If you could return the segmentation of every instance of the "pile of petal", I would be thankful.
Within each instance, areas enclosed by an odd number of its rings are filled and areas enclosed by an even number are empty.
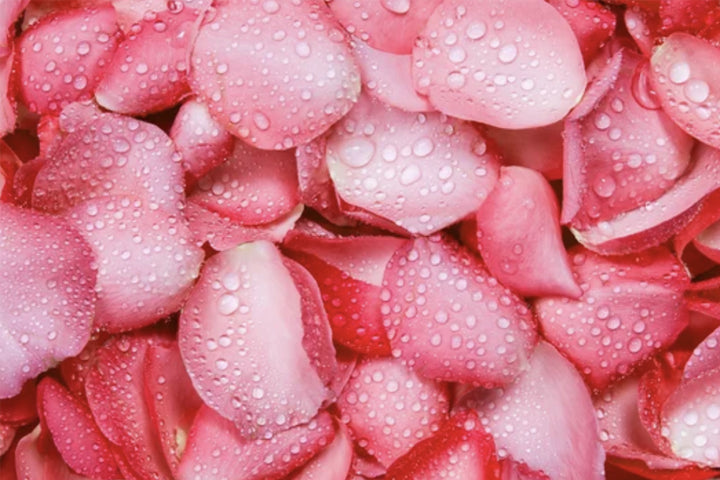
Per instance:
[[[720,479],[720,5],[709,0],[0,0],[0,480],[573,480]]]

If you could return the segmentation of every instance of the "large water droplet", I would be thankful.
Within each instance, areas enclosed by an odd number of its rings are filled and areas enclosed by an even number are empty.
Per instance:
[[[374,143],[367,139],[363,138],[353,138],[344,143],[340,153],[340,159],[347,165],[354,168],[360,168],[368,164],[372,159],[375,152],[375,147]]]
[[[687,81],[690,77],[690,69],[689,65],[685,62],[677,62],[672,65],[669,72],[669,77],[672,82],[677,84],[681,84]]]
[[[402,15],[407,13],[410,9],[411,4],[410,0],[381,0],[381,3],[384,8],[393,13]]]

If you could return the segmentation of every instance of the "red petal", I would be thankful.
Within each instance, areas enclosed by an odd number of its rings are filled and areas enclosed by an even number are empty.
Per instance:
[[[21,165],[20,159],[17,156],[13,151],[4,141],[0,140],[0,201],[11,201],[13,198],[13,184],[15,172]]]
[[[335,341],[358,352],[371,355],[388,355],[390,351],[380,312],[380,293],[385,267],[396,250],[403,245],[404,240],[392,237],[349,237],[334,239],[313,238],[302,234],[294,234],[287,239],[285,246],[293,251],[289,255],[304,265],[316,279],[322,295],[325,308],[332,327]]]
[[[408,111],[420,112],[433,110],[426,97],[418,94],[414,89],[412,71],[412,56],[408,54],[395,54],[376,49],[358,39],[353,39],[353,52],[360,68],[364,88],[367,93],[378,100],[390,106]],[[330,5],[341,3],[336,1]]]
[[[5,424],[0,424],[0,457],[2,457],[11,447],[15,438],[16,428],[12,426]]]
[[[10,398],[0,400],[0,423],[13,426],[21,426],[33,423],[37,418],[36,386],[34,378],[25,383],[20,393]]]
[[[637,6],[633,6],[626,9],[624,15],[624,21],[626,29],[635,42],[642,54],[649,58],[652,55],[655,44],[655,39],[658,32],[660,20],[656,11],[649,11]]]
[[[186,451],[183,457],[177,477],[180,480],[195,480],[239,478],[246,480],[269,480],[282,479],[293,470],[303,465],[332,441],[334,434],[333,420],[327,413],[323,412],[306,424],[293,427],[276,434],[271,439],[261,440],[249,440],[243,437],[233,424],[218,415],[210,408],[202,407],[196,417],[191,430]]]
[[[399,360],[384,358],[368,358],[359,361],[348,383],[337,401],[342,420],[347,424],[356,443],[386,467],[406,453],[420,440],[428,437],[435,432],[446,417],[449,407],[449,395],[447,387],[443,384],[422,378],[406,367]]]
[[[690,380],[701,375],[706,372],[720,368],[720,328],[718,328],[703,340],[694,350],[692,355],[684,366],[683,375],[683,380]]]
[[[586,81],[583,60],[575,34],[559,12],[542,0],[505,0],[501,10],[492,2],[467,2],[463,0],[446,0],[434,11],[414,48],[415,85],[420,94],[427,95],[433,105],[441,111],[450,115],[503,128],[527,128],[547,125],[561,120],[582,96]]]
[[[494,480],[500,467],[497,461],[492,436],[485,432],[476,413],[472,411],[461,411],[454,415],[444,423],[436,433],[417,444],[406,454],[395,462],[390,467],[385,478],[389,480],[403,480],[453,478],[461,479]]]
[[[261,241],[245,244],[218,254],[208,259],[180,317],[179,344],[188,372],[198,392],[208,406],[235,422],[241,435],[248,437],[263,437],[311,420],[329,394],[303,347],[303,330],[301,300],[298,290],[277,249],[270,243]]]
[[[18,443],[15,453],[17,479],[30,480],[40,479],[55,480],[89,480],[87,477],[74,473],[63,461],[52,442],[51,438],[42,430],[39,424],[34,430],[23,437]]]
[[[262,240],[278,243],[282,242],[287,232],[291,230],[303,212],[303,206],[299,205],[287,215],[269,224],[253,226],[246,226],[199,205],[193,201],[189,201],[185,210],[189,222],[189,226],[197,243],[202,244],[207,241],[214,250],[221,251],[227,250],[241,244],[253,241]]]
[[[144,370],[146,353],[151,345],[169,343],[168,337],[153,333],[136,333],[132,335],[112,337],[96,354],[97,363],[89,371],[86,381],[86,390],[88,403],[100,430],[111,442],[119,447],[125,460],[138,477],[145,479],[153,478],[159,480],[173,478],[170,470],[164,459],[163,451],[149,409],[145,402],[144,387]]]
[[[318,455],[303,467],[301,471],[289,477],[289,480],[346,480],[349,472],[353,453],[353,444],[345,426],[342,424],[338,424],[334,440]]]
[[[196,187],[189,198],[200,205],[245,225],[257,225],[273,222],[288,214],[299,202],[297,174],[294,153],[290,151],[266,151],[256,149],[236,139],[233,151],[227,160],[199,179]]]
[[[16,118],[16,106],[15,95],[12,90],[14,87],[11,81],[11,77],[15,56],[11,48],[10,52],[0,55],[0,137],[15,130]],[[5,48],[0,45],[0,49]],[[2,38],[2,34],[0,34],[0,39]]]
[[[63,220],[0,203],[0,289],[4,299],[0,304],[0,318],[2,322],[0,349],[3,353],[3,361],[0,367],[0,398],[9,398],[19,393],[24,383],[63,359],[78,354],[88,341],[95,311],[95,272],[91,269],[92,255],[86,241]]]
[[[393,256],[385,271],[382,312],[394,354],[407,361],[412,368],[422,375],[434,379],[492,386],[508,383],[528,366],[528,359],[537,339],[531,312],[523,301],[489,275],[480,261],[446,235],[411,240]]]
[[[574,235],[580,243],[593,250],[605,254],[622,254],[637,251],[660,244],[668,239],[687,224],[698,211],[700,201],[707,195],[720,186],[720,151],[703,144],[698,144],[693,153],[694,161],[686,173],[661,197],[635,209],[621,214],[613,219],[573,230]]]
[[[96,362],[96,353],[98,349],[102,347],[109,336],[104,333],[91,335],[90,340],[82,351],[77,355],[67,359],[62,362],[59,367],[59,372],[65,385],[71,393],[80,398],[85,400],[85,380],[90,370]]]
[[[411,53],[415,39],[435,8],[440,4],[443,0],[425,0],[418,2],[412,2],[408,0],[366,0],[353,2],[343,1],[332,1],[328,4],[333,13],[348,31],[352,33],[371,46],[376,49],[397,54],[407,54]]]
[[[476,390],[461,402],[477,410],[485,427],[493,435],[500,458],[509,456],[525,463],[532,469],[541,471],[553,479],[604,479],[603,471],[604,453],[597,435],[597,426],[594,409],[587,389],[574,367],[548,344],[540,342],[530,360],[530,369],[509,386],[491,391]]]
[[[549,180],[557,180],[562,178],[563,158],[563,122],[557,122],[546,126],[529,129],[501,129],[489,126],[484,129],[486,136],[497,145],[498,152],[502,157],[505,164],[524,166],[535,170],[541,173]]]
[[[553,189],[540,173],[523,167],[502,167],[498,183],[476,215],[478,249],[488,269],[501,283],[520,295],[527,296],[539,296],[556,295],[578,298],[582,292],[574,281],[563,242],[559,221],[559,209]]]
[[[171,345],[152,345],[148,348],[144,362],[144,386],[145,400],[163,449],[165,459],[174,475],[178,473],[179,464],[185,449],[189,432],[195,416],[203,403],[196,393],[185,370],[177,344],[173,342]]]
[[[572,265],[576,280],[583,290],[583,296],[577,300],[565,298],[547,298],[538,300],[534,305],[545,337],[576,365],[592,387],[600,389],[616,378],[626,375],[637,365],[671,343],[688,323],[688,312],[679,300],[690,281],[681,263],[664,247],[621,257],[602,257],[579,247],[571,251]]]
[[[487,152],[487,146],[481,135],[471,124],[446,117],[438,113],[410,113],[388,107],[364,96],[355,108],[334,127],[327,140],[327,164],[339,196],[348,203],[384,218],[412,233],[429,234],[440,230],[477,210],[495,184],[499,165],[496,155]]]
[[[678,257],[682,257],[686,247],[699,235],[720,219],[720,190],[716,190],[703,199],[700,208],[695,216],[685,228],[676,235],[673,241],[674,249]]]
[[[55,154],[49,158],[36,177],[33,195],[33,207],[50,212],[60,212],[85,200],[112,195],[128,195],[147,202],[151,208],[161,207],[171,212],[176,210],[183,197],[183,173],[170,138],[156,126],[120,115],[101,113],[93,107],[76,103],[64,109],[61,118],[61,127],[67,134]]]
[[[232,133],[259,148],[270,149],[285,149],[308,141],[321,134],[350,109],[360,91],[360,76],[345,37],[331,14],[321,2],[288,3],[276,1],[256,3],[233,0],[217,6],[215,13],[201,26],[192,55],[191,86],[219,122]],[[257,50],[258,41],[262,41],[262,48]]]
[[[659,14],[662,28],[662,32],[666,34],[678,31],[686,31],[689,33],[696,33],[711,25],[717,21],[720,10],[716,1],[712,0],[659,0]]]
[[[198,18],[196,13],[190,9],[166,11],[144,17],[141,21],[131,27],[127,37],[118,47],[117,52],[108,66],[95,94],[95,98],[100,105],[112,111],[130,115],[144,115],[166,109],[178,103],[189,91],[187,74],[190,43],[197,29]]]
[[[549,0],[550,4],[557,9],[569,24],[576,36],[583,56],[586,62],[592,59],[610,38],[615,29],[616,23],[615,13],[606,6],[590,0],[571,1],[563,0]]]
[[[643,66],[643,57],[627,49],[622,49],[616,53],[591,86],[584,100],[568,118],[565,125],[565,172],[578,172],[574,182],[565,185],[565,197],[574,199],[570,206],[579,202],[577,213],[563,211],[563,222],[570,222],[576,228],[611,219],[622,213],[639,207],[662,196],[686,170],[690,160],[694,140],[678,128],[662,110],[649,110],[639,103],[633,94],[636,70]]]
[[[720,148],[720,118],[716,114],[720,100],[720,49],[707,41],[682,32],[677,32],[669,36],[665,41],[653,54],[651,60],[651,80],[663,107],[669,116],[684,130],[704,143]]]
[[[58,382],[47,376],[39,383],[38,390],[39,401],[42,406],[44,423],[51,435],[60,454],[67,464],[77,473],[96,479],[105,479],[110,480],[118,478],[119,474],[110,445],[98,428],[87,405],[83,404]]]
[[[74,101],[91,98],[96,87],[115,53],[120,37],[120,33],[116,20],[116,13],[109,5],[94,9],[74,9],[56,13],[43,18],[23,33],[18,42],[18,61],[21,98],[31,110],[40,113],[49,113],[58,114],[65,105]]]
[[[92,247],[96,257],[98,276],[96,290],[98,297],[96,326],[111,332],[125,331],[148,325],[179,309],[198,275],[204,255],[202,250],[191,243],[192,237],[183,217],[175,214],[171,215],[162,210],[154,210],[141,201],[126,197],[108,197],[87,201],[74,207],[67,212],[67,216]]]
[[[177,150],[182,155],[182,163],[184,170],[194,178],[202,177],[213,168],[221,164],[231,155],[235,143],[232,136],[226,131],[211,117],[206,105],[193,99],[185,102],[180,108],[171,129],[170,134]]]

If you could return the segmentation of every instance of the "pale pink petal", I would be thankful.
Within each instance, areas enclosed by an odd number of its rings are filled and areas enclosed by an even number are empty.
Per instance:
[[[469,394],[462,402],[479,412],[483,426],[493,435],[500,458],[508,456],[525,463],[532,469],[541,471],[552,479],[572,479],[599,480],[604,478],[603,464],[605,457],[598,435],[598,427],[590,395],[580,376],[571,364],[549,344],[540,342],[530,360],[530,369],[512,384],[502,389],[486,391],[479,389]]]
[[[429,378],[488,386],[496,386],[508,383],[528,367],[528,360],[537,339],[534,319],[526,303],[489,274],[479,259],[447,236],[437,235],[429,238],[417,238],[396,252],[388,265],[384,276],[381,311],[393,351],[393,355],[401,358],[420,374]]]
[[[0,289],[3,299],[0,303],[0,349],[3,353],[3,360],[0,366],[0,398],[9,398],[19,393],[25,381],[36,376],[63,359],[78,354],[88,341],[95,312],[95,273],[91,267],[93,257],[88,245],[76,231],[62,219],[0,203]]]
[[[463,0],[445,0],[432,14],[413,49],[415,85],[419,93],[428,96],[430,103],[446,114],[503,128],[526,128],[543,126],[560,121],[581,98],[586,82],[583,59],[575,34],[559,12],[543,0],[503,0],[499,2],[467,2]]]
[[[264,437],[306,422],[316,415],[323,402],[328,399],[330,393],[319,376],[303,346],[304,330],[300,294],[278,250],[269,242],[259,241],[245,244],[220,253],[208,259],[180,317],[179,345],[187,370],[198,393],[207,405],[236,424],[240,435],[250,438]]]
[[[349,204],[388,220],[411,233],[427,235],[442,229],[473,212],[481,205],[496,182],[499,162],[496,156],[488,150],[486,143],[478,130],[470,124],[435,113],[412,113],[392,108],[367,97],[362,97],[357,106],[333,128],[327,140],[326,159],[330,175],[339,196]]]
[[[651,60],[652,68],[650,72],[652,84],[665,111],[681,128],[704,143],[720,148],[720,117],[717,112],[720,107],[720,49],[708,41],[683,32],[676,32],[667,37],[662,45],[654,51]]]
[[[322,2],[250,2],[231,0],[219,5],[201,27],[192,54],[191,87],[207,105],[212,115],[230,132],[259,148],[270,149],[286,149],[308,141],[324,132],[350,109],[358,96],[360,88],[360,74],[353,60],[348,41],[340,26]]]
[[[563,178],[563,122],[557,122],[546,126],[528,129],[503,129],[487,126],[484,130],[486,137],[496,144],[498,153],[502,158],[505,164],[522,166],[533,169],[541,173],[549,180],[557,180]]]
[[[412,71],[412,56],[408,54],[397,54],[375,49],[359,39],[353,39],[353,51],[361,71],[363,86],[368,94],[390,106],[404,110],[421,112],[434,110],[425,97],[417,93],[414,89]]]

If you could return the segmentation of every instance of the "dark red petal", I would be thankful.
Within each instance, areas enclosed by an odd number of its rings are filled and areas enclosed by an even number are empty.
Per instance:
[[[311,420],[331,393],[319,376],[303,346],[304,332],[301,297],[289,271],[283,264],[283,258],[273,245],[264,241],[245,244],[220,253],[208,259],[180,317],[179,332],[179,345],[188,372],[197,391],[207,405],[236,424],[240,435],[248,437],[265,437]]]
[[[445,419],[449,408],[449,393],[445,384],[421,378],[396,359],[367,357],[360,360],[355,368],[349,381],[337,402],[342,421],[347,424],[356,443],[369,454],[376,458],[386,468],[407,452],[420,440],[433,434]]]
[[[670,189],[689,166],[694,140],[676,126],[662,110],[651,110],[639,103],[633,93],[636,70],[642,66],[644,58],[628,49],[621,49],[611,59],[591,85],[583,101],[565,121],[565,174],[574,173],[573,181],[565,184],[564,196],[567,200],[566,210],[577,205],[577,212],[563,211],[563,221],[581,229],[587,225],[609,220],[657,199]]]
[[[132,26],[109,64],[95,93],[95,98],[100,105],[114,112],[132,115],[144,115],[166,109],[178,103],[189,91],[187,74],[188,70],[188,59],[192,40],[197,30],[200,20],[195,12],[188,7],[145,16],[142,20]]]
[[[0,457],[2,457],[11,447],[15,438],[16,428],[12,426],[5,424],[0,424]],[[0,472],[2,469],[0,467]]]
[[[88,404],[98,426],[102,432],[122,453],[123,458],[139,478],[146,479],[171,479],[172,475],[165,461],[162,447],[149,409],[145,401],[144,386],[144,373],[146,353],[152,344],[166,344],[170,342],[168,336],[150,332],[137,332],[130,335],[112,337],[96,354],[96,364],[92,366],[87,376],[85,384]]]
[[[258,225],[273,222],[288,214],[299,202],[298,185],[295,158],[292,151],[268,151],[256,149],[236,139],[233,151],[226,161],[209,172],[198,180],[196,187],[190,195],[189,199],[206,208],[245,225]]]
[[[150,345],[146,352],[143,375],[145,400],[155,428],[158,434],[165,458],[173,474],[177,475],[180,461],[184,453],[190,429],[194,419],[202,404],[201,400],[195,391],[185,370],[177,343],[167,345],[158,344]]]
[[[404,240],[393,237],[349,237],[334,239],[315,238],[305,235],[294,233],[289,236],[285,244],[290,251],[289,255],[304,265],[316,279],[321,292],[325,308],[332,327],[335,341],[361,353],[373,355],[390,355],[390,347],[382,322],[380,311],[380,293],[384,271],[387,263],[398,248],[403,245]]]
[[[235,144],[234,138],[226,131],[211,117],[206,105],[195,99],[191,99],[182,104],[178,112],[169,134],[182,158],[183,169],[194,178],[201,177],[226,160],[232,152]]]
[[[426,23],[432,12],[443,0],[424,0],[417,2],[405,0],[364,0],[351,2],[345,1],[329,1],[329,6],[333,13],[347,30],[374,48],[383,51],[398,54],[410,54],[417,35]]]
[[[434,11],[416,43],[413,51],[415,84],[419,93],[428,96],[430,103],[446,114],[503,128],[527,128],[547,125],[561,120],[579,100],[585,88],[586,80],[582,55],[575,35],[561,14],[543,0],[505,0],[500,10],[493,2],[467,2],[463,0],[446,0]]]
[[[491,480],[496,479],[500,467],[496,459],[495,448],[492,436],[485,432],[477,414],[471,410],[457,412],[442,425],[436,433],[418,443],[407,453],[394,462],[390,467],[385,478],[389,480],[404,480],[454,478],[460,479]]]
[[[154,125],[117,114],[102,113],[92,106],[75,103],[65,108],[60,120],[62,130],[68,133],[57,150],[39,171],[35,180],[32,203],[34,207],[48,212],[57,213],[86,200],[113,195],[125,195],[138,198],[152,208],[160,207],[170,212],[176,211],[183,197],[183,172],[171,140],[164,132]]]
[[[33,423],[37,418],[36,383],[33,379],[27,381],[22,388],[20,393],[10,398],[0,400],[0,423],[15,426],[21,426]]]
[[[187,447],[182,459],[177,477],[178,480],[196,480],[240,478],[244,480],[279,480],[308,461],[332,442],[335,433],[332,417],[323,411],[308,423],[296,426],[276,434],[270,439],[247,440],[228,420],[221,417],[208,407],[202,407],[194,420]]]
[[[681,128],[704,143],[720,148],[720,118],[717,114],[720,100],[720,49],[706,40],[681,32],[670,34],[661,46],[654,51],[651,60],[652,68],[650,72],[652,84],[665,111]]]
[[[233,0],[220,4],[201,27],[192,54],[191,87],[207,105],[212,115],[230,132],[259,148],[270,149],[286,149],[308,141],[324,132],[351,108],[360,91],[360,76],[345,35],[323,2],[249,2]]]
[[[460,220],[479,208],[496,182],[499,165],[499,159],[488,148],[480,132],[469,123],[449,118],[436,112],[428,113],[411,113],[389,107],[364,95],[347,116],[334,126],[327,140],[326,160],[330,175],[339,196],[349,204],[383,218],[412,233],[426,235],[440,230]]]
[[[629,373],[637,365],[661,349],[669,346],[688,323],[688,313],[680,300],[690,281],[683,266],[666,248],[657,248],[640,253],[619,257],[602,257],[577,246],[570,253],[574,275],[583,292],[583,296],[576,300],[565,298],[546,298],[536,301],[535,309],[545,337],[576,365],[592,387],[602,389],[610,382]]]
[[[559,220],[559,208],[553,189],[540,173],[524,167],[501,167],[499,182],[476,214],[478,249],[489,271],[504,285],[521,296],[564,296],[578,298],[582,293],[573,277],[563,243]]]
[[[18,41],[18,59],[20,95],[25,104],[33,111],[40,113],[49,113],[58,114],[66,104],[79,100],[83,100],[91,98],[96,87],[115,53],[121,35],[117,23],[115,10],[108,5],[93,9],[70,9],[44,17],[22,34]]]
[[[46,377],[39,383],[38,390],[39,401],[42,406],[44,425],[50,433],[55,445],[63,459],[75,472],[95,479],[106,480],[112,480],[118,478],[120,474],[117,469],[110,444],[98,428],[88,407],[74,396],[58,382],[50,377]]]
[[[540,342],[530,360],[530,368],[512,384],[502,389],[487,391],[479,389],[472,392],[461,402],[477,410],[480,415],[482,424],[493,436],[501,458],[509,456],[516,460],[526,463],[531,469],[541,471],[552,479],[602,479],[605,454],[600,443],[594,409],[587,389],[574,367],[548,343]]]
[[[0,303],[0,349],[3,353],[3,360],[0,366],[0,398],[13,397],[20,392],[25,381],[36,376],[63,359],[78,354],[88,341],[95,312],[95,273],[91,267],[93,257],[88,245],[76,231],[61,219],[0,203],[0,289],[3,299]]]
[[[136,198],[115,196],[88,200],[71,208],[66,212],[66,216],[91,246],[96,257],[97,273],[97,313],[96,326],[111,332],[125,331],[146,326],[178,310],[185,300],[194,281],[198,276],[204,256],[203,251],[192,243],[192,235],[181,215],[168,213],[161,209],[154,209]]]
[[[528,306],[487,272],[480,260],[449,237],[437,235],[429,238],[418,238],[409,242],[395,253],[387,267],[384,278],[383,304],[381,310],[394,355],[403,359],[421,375],[438,380],[463,382],[475,385],[497,386],[508,383],[528,367],[528,360],[537,339],[534,320]]]

